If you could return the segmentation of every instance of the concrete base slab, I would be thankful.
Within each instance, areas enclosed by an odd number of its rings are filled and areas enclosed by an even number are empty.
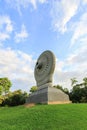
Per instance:
[[[69,99],[69,96],[63,92],[59,89],[53,87],[45,86],[47,87],[43,87],[38,90],[30,95],[26,100],[26,104],[30,104],[28,103],[32,104],[30,103],[39,104],[37,103],[46,104],[60,104],[71,103]]]

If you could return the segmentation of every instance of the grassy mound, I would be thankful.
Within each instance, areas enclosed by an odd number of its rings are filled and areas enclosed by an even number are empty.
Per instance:
[[[62,104],[60,105],[39,105],[32,107],[28,108],[23,106],[16,107],[12,107],[10,108],[6,107],[0,108],[0,130],[87,130],[87,104]]]

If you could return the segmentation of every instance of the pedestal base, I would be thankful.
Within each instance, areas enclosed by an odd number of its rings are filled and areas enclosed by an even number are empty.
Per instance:
[[[47,86],[45,87],[43,89],[43,87],[30,95],[27,99],[26,102],[28,104],[34,103],[35,104],[39,103],[44,104],[59,104],[70,103],[69,96],[63,92],[59,89],[52,87]]]

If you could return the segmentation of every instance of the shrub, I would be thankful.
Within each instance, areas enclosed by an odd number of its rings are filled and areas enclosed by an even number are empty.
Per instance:
[[[9,96],[2,101],[1,106],[15,106],[24,104],[26,100],[27,95],[24,91],[24,93],[20,92],[22,93],[18,93],[12,92],[14,93],[10,94],[10,96]]]
[[[1,107],[3,100],[4,102],[4,97],[2,96],[0,96],[0,105]]]
[[[12,96],[11,99],[10,106],[14,106],[21,105],[25,103],[25,96],[22,94],[16,94]]]

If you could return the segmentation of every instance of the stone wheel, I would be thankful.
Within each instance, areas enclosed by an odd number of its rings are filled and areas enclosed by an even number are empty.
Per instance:
[[[36,81],[38,86],[42,85],[48,82],[52,82],[52,75],[54,71],[55,65],[55,58],[54,54],[50,51],[46,51],[42,53],[39,57],[36,63],[34,73]]]

